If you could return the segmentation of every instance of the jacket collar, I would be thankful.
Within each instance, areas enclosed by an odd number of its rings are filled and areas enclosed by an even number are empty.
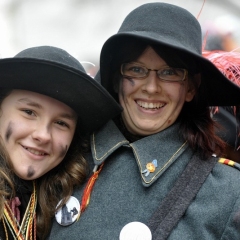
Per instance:
[[[118,149],[123,146],[131,147],[137,163],[139,168],[139,173],[142,179],[143,185],[149,186],[165,172],[178,158],[187,148],[188,144],[181,139],[177,139],[178,133],[178,124],[174,124],[174,125],[159,133],[148,136],[141,139],[133,143],[129,143],[122,134],[116,126],[113,121],[110,121],[100,130],[92,135],[91,140],[92,156],[93,154],[94,164],[99,165],[104,162],[107,158],[111,154]],[[151,148],[151,151],[148,150]]]
[[[128,145],[129,143],[122,134],[116,126],[113,121],[109,121],[106,125],[97,132],[93,133],[91,137],[91,146],[93,158],[96,165],[99,165],[104,162],[109,155],[119,148],[124,145]]]

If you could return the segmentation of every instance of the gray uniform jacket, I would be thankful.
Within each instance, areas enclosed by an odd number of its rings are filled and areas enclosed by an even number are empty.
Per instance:
[[[54,219],[52,231],[49,239],[90,240],[118,240],[121,230],[126,224],[136,221],[147,224],[152,215],[156,210],[163,199],[173,186],[175,182],[185,168],[194,153],[183,140],[178,138],[178,125],[176,124],[159,133],[143,138],[131,144],[127,141],[111,120],[99,131],[93,134],[91,141],[92,151],[91,164],[99,165],[105,162],[93,189],[88,207],[81,215],[79,220],[69,226],[61,226]],[[172,231],[168,239],[173,240],[240,240],[240,171],[234,168],[218,163],[217,163],[209,175],[195,198],[191,203],[186,212]],[[74,192],[74,196],[80,200],[82,195],[85,185],[79,188]],[[149,172],[146,167],[146,163],[155,163],[156,167],[155,172]]]

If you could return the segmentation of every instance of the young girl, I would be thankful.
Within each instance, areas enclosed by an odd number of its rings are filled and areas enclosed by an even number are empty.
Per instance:
[[[59,208],[65,204],[71,195],[75,185],[82,182],[86,174],[86,162],[82,156],[84,137],[99,127],[119,112],[119,107],[108,93],[86,73],[80,63],[65,51],[58,48],[47,46],[25,49],[13,58],[0,60],[0,134],[1,138],[0,149],[0,191],[1,195],[0,204],[1,221],[0,226],[0,239],[45,239],[50,230],[51,220],[55,213],[56,207],[59,203]]]

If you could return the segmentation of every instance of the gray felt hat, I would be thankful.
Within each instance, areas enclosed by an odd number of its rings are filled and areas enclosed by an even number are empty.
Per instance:
[[[97,129],[113,117],[120,113],[121,108],[107,91],[103,87],[87,74],[81,64],[73,57],[68,53],[62,49],[50,46],[42,46],[25,49],[12,58],[0,59],[0,88],[19,89],[32,91],[52,97],[64,103],[72,108],[78,115],[78,119],[79,128],[82,133],[89,133]]]
[[[202,36],[200,24],[194,16],[185,9],[171,4],[157,2],[144,4],[130,12],[123,22],[118,32],[107,40],[103,46],[100,59],[100,76],[102,85],[114,96],[114,92],[112,80],[110,77],[110,67],[115,55],[121,51],[121,45],[128,44],[128,40],[131,39],[142,40],[150,44],[156,45],[160,47],[169,47],[177,51],[188,55],[196,61],[201,70],[201,84],[199,88],[199,95],[203,102],[210,106],[229,105],[227,106],[240,104],[240,88],[229,80],[208,60],[202,56]]]

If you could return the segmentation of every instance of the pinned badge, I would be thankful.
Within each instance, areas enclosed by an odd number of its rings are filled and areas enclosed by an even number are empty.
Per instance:
[[[120,233],[119,240],[134,240],[132,239],[141,240],[152,240],[152,235],[150,229],[144,224],[140,222],[131,222],[127,224],[122,228],[122,229]]]
[[[67,203],[62,206],[55,214],[55,218],[58,223],[63,226],[68,226],[75,222],[78,217],[80,214],[80,204],[77,198],[71,196],[67,202]],[[62,200],[58,203],[57,207],[59,206]]]
[[[146,174],[143,174],[147,177],[150,173],[155,172],[155,170],[157,166],[157,161],[155,158],[152,162],[148,163],[147,162],[146,169],[141,172]]]

